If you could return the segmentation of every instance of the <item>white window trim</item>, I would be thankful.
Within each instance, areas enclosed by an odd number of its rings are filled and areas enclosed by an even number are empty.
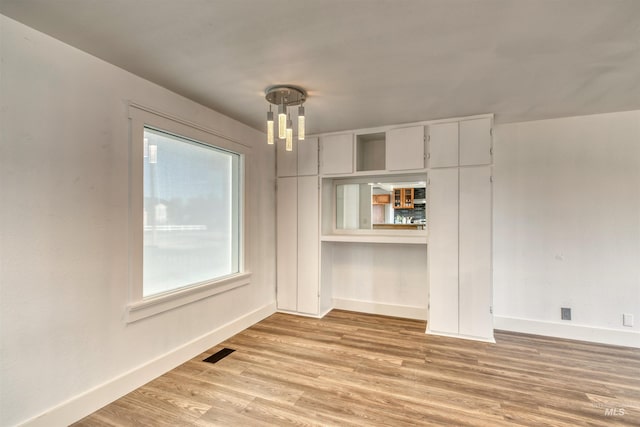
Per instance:
[[[251,273],[245,272],[225,277],[217,280],[198,283],[166,294],[160,294],[149,297],[141,301],[130,303],[127,307],[127,316],[126,321],[129,323],[148,317],[224,292],[249,284],[250,282]]]
[[[129,278],[130,295],[124,319],[129,323],[161,313],[250,283],[251,273],[245,270],[245,235],[246,219],[244,214],[245,180],[244,161],[250,147],[210,129],[176,117],[130,102],[128,108],[130,123],[129,158]],[[145,126],[162,130],[207,144],[213,147],[225,149],[240,154],[239,174],[240,178],[240,212],[241,222],[239,240],[240,245],[239,264],[239,273],[224,277],[198,283],[169,292],[144,298],[143,293],[143,140]]]

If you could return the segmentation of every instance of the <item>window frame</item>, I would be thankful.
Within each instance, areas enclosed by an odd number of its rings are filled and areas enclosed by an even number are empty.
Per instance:
[[[245,235],[246,223],[245,208],[245,157],[251,147],[215,131],[188,121],[130,102],[128,106],[128,113],[130,129],[129,148],[129,302],[126,308],[125,322],[129,323],[242,286],[249,284],[251,273],[245,270],[245,250],[246,246]],[[144,127],[152,128],[206,145],[231,152],[239,155],[238,175],[239,203],[238,221],[239,233],[238,273],[190,285],[160,294],[143,297],[143,262],[144,222],[143,218],[144,200]]]

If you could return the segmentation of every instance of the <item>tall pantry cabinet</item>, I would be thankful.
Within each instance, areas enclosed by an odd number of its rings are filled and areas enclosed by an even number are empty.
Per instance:
[[[427,325],[427,333],[456,336],[489,341],[493,341],[492,299],[492,243],[491,239],[492,221],[492,188],[491,175],[492,151],[491,117],[429,125],[428,133],[429,191],[428,205],[429,240],[428,245],[429,287],[429,317]]]
[[[282,143],[277,142],[277,188],[276,192],[277,212],[277,280],[277,310],[313,315],[320,315],[319,262],[319,188],[318,165],[318,138],[308,138],[294,144],[294,151],[286,152]]]

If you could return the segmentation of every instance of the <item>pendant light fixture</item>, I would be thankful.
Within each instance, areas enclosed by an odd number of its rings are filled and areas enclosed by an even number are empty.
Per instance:
[[[293,149],[293,135],[292,122],[290,118],[287,120],[286,137],[286,145],[285,147],[286,151],[292,151]]]
[[[305,139],[305,115],[303,103],[306,101],[307,93],[304,89],[296,86],[286,85],[277,85],[268,87],[265,91],[265,98],[271,104],[278,106],[278,139],[285,139],[285,146],[287,151],[293,151],[293,130],[290,112],[286,108],[292,106],[299,105],[298,112],[298,128],[297,130],[298,140],[301,141]],[[272,145],[275,133],[273,115],[270,107],[267,116],[267,142]]]
[[[305,106],[301,105],[298,108],[298,140],[300,141],[305,139],[305,118],[304,107]]]
[[[271,105],[269,111],[267,114],[267,143],[270,144],[274,144],[274,120],[273,113],[271,110]]]
[[[278,116],[278,123],[279,121],[278,127],[278,131],[279,139],[285,139],[286,133],[286,119],[287,117],[286,112],[286,108],[283,103],[279,105]]]

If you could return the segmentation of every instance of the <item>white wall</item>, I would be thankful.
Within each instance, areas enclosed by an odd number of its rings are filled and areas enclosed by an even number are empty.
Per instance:
[[[496,127],[494,169],[494,303],[497,328],[508,329],[620,344],[640,346],[640,111],[629,112],[500,125]],[[632,313],[635,318],[635,327],[622,327],[622,313]],[[572,321],[560,321],[560,307],[572,307]]]
[[[426,249],[425,245],[364,243],[335,243],[323,242],[323,248],[330,248],[330,267],[323,270],[325,274],[330,274],[329,280],[332,285],[332,292],[336,308],[423,319],[427,319],[428,289]]]
[[[263,143],[263,134],[7,18],[1,16],[0,190],[0,361],[0,425],[7,426],[23,422],[58,405],[62,407],[93,388],[108,384],[181,349],[181,358],[200,351],[204,338],[238,320],[275,310],[275,238],[274,151]],[[128,138],[127,99],[205,126],[253,146],[246,159],[247,269],[254,273],[249,285],[130,324],[123,321],[128,298]],[[85,401],[65,416],[91,409]],[[63,417],[48,425],[72,421]],[[136,385],[134,381],[119,390]]]

